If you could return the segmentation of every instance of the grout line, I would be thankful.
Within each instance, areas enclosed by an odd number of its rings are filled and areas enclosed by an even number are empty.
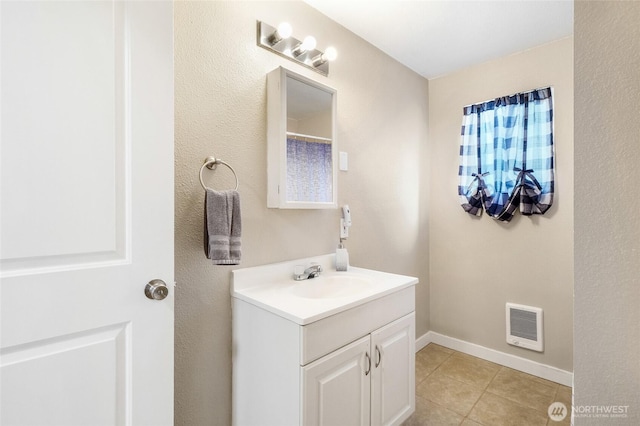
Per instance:
[[[483,391],[483,393],[487,391],[492,382],[493,382],[500,372],[500,371],[506,367],[500,365],[491,379],[487,384]]]
[[[488,391],[487,390],[489,386],[493,381],[497,375],[500,370],[501,369],[505,367],[501,366],[500,367],[488,383],[483,389],[482,392],[469,411],[465,417],[465,419],[469,419],[469,420],[482,425],[484,424],[479,421],[475,420],[469,417],[470,413],[471,414],[478,403],[482,398]]]
[[[461,423],[461,425],[465,418],[466,420],[477,404],[484,394],[488,386],[487,384],[487,387],[483,388],[478,398],[474,403],[467,413],[463,416],[463,420]],[[459,354],[461,353],[453,349],[453,352],[447,358],[447,360],[454,356],[457,352]],[[463,382],[460,382],[456,379],[450,378],[466,386],[472,386],[473,388],[473,385],[469,385]],[[439,364],[442,365],[446,360]],[[490,383],[493,379],[493,378],[489,381]],[[468,419],[470,420],[476,422],[472,419]],[[477,422],[475,423],[479,423],[481,422]]]

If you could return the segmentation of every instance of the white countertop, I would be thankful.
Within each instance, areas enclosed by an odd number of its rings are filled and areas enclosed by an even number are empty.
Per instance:
[[[414,277],[383,272],[350,266],[347,272],[335,271],[335,253],[320,256],[254,267],[238,269],[232,272],[231,296],[255,305],[301,325],[306,325],[335,314],[414,285],[418,283],[418,279]],[[337,297],[317,298],[302,297],[296,294],[296,287],[302,285],[316,285],[321,286],[334,279],[333,277],[349,277],[366,281],[366,285],[356,292]],[[319,277],[299,282],[293,279],[294,265],[308,266],[313,262],[320,264],[324,270]]]

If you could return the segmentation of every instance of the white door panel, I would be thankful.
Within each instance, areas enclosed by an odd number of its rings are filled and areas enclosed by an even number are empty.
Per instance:
[[[114,326],[11,348],[3,353],[2,368],[3,382],[14,384],[6,388],[2,399],[3,409],[3,424],[43,424],[42,414],[46,412],[47,424],[74,425],[115,424],[126,424],[126,414],[129,410],[127,392],[131,381],[126,369],[126,358],[131,356],[127,349],[127,340],[131,338],[131,329],[128,323]],[[24,401],[32,401],[34,409],[24,410]]]
[[[0,358],[0,423],[4,425],[101,424],[169,425],[173,423],[173,15],[171,1],[145,2],[96,1],[76,2],[47,1],[4,1],[0,3],[2,67],[0,245],[1,287]],[[169,296],[163,300],[149,300],[144,293],[145,284],[153,279],[163,279],[169,287]]]
[[[115,254],[119,242],[121,251],[126,224],[124,220],[126,192],[119,189],[131,183],[125,181],[125,157],[129,142],[125,136],[132,121],[124,115],[127,109],[125,93],[132,88],[125,64],[126,47],[124,4],[107,2],[2,2],[2,21],[2,134],[10,148],[4,150],[2,165],[2,265],[5,272],[27,268],[41,267],[48,263],[78,264],[98,253],[123,258],[123,253]]]

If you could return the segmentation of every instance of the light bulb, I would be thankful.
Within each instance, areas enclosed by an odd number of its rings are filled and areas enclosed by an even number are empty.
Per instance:
[[[276,30],[268,37],[268,41],[272,46],[282,41],[282,40],[290,37],[292,33],[292,28],[290,24],[285,22],[279,24]]]
[[[323,55],[323,59],[327,60],[328,61],[334,61],[337,57],[337,50],[333,47],[328,47]]]
[[[301,48],[302,51],[307,51],[315,49],[316,45],[316,39],[312,36],[306,36],[303,41]]]
[[[291,52],[294,57],[297,57],[308,51],[315,49],[316,45],[316,39],[312,36],[307,36],[303,41],[303,42],[299,44],[294,48],[292,52]]]
[[[312,59],[312,64],[315,68],[327,62],[328,61],[332,61],[336,59],[337,57],[337,51],[336,49],[332,47],[328,47],[324,53],[318,55]]]
[[[279,36],[283,39],[289,38],[292,34],[292,28],[290,24],[286,22],[283,22],[278,25],[277,30]]]

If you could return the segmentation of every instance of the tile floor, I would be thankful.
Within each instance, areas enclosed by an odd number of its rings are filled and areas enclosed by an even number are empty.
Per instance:
[[[561,422],[552,421],[547,414],[548,406],[555,401],[564,403],[569,409],[571,400],[571,388],[527,374],[431,343],[416,354],[416,412],[402,426],[428,425],[441,426],[455,425],[470,426],[499,426],[506,425],[521,426],[570,425],[570,415]]]

